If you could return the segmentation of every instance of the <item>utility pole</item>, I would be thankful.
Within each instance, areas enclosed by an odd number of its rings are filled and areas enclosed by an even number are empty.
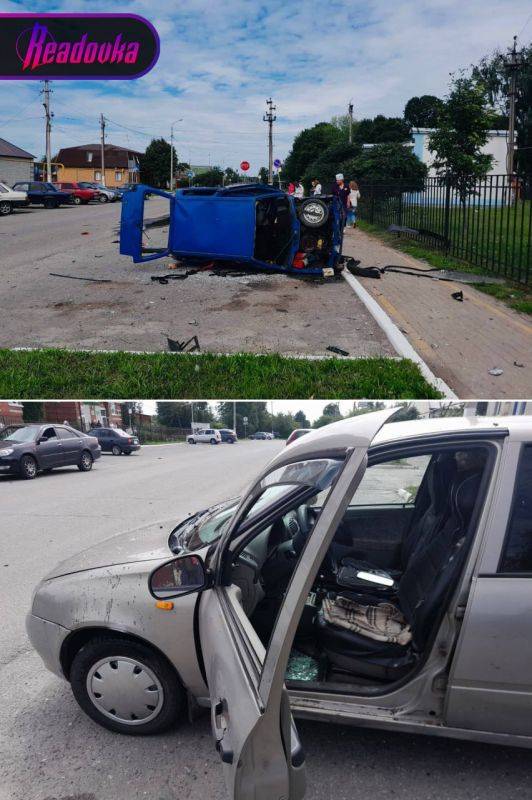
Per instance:
[[[236,401],[233,401],[233,429],[235,432],[236,434]]]
[[[49,87],[49,81],[45,79],[43,92],[44,98],[43,104],[45,111],[45,139],[46,143],[45,147],[46,153],[46,182],[52,182],[51,154],[51,132],[53,113],[50,112],[50,95],[51,91]]]
[[[174,132],[174,125],[184,120],[181,118],[171,123],[170,136],[170,191],[173,191],[174,178],[173,174],[174,166],[174,149],[173,145],[174,137],[173,130]]]
[[[102,112],[100,115],[101,142],[101,176],[102,184],[105,188],[106,184],[105,177],[105,118]]]
[[[522,64],[521,56],[517,51],[517,36],[513,36],[513,48],[508,52],[508,56],[504,59],[504,63],[509,74],[509,90],[508,94],[509,106],[509,121],[507,151],[507,172],[509,176],[513,176],[515,169],[514,161],[515,157],[515,121],[516,105],[517,83],[517,76]]]
[[[275,105],[274,107],[271,97],[266,101],[267,111],[262,120],[268,123],[268,141],[269,163],[269,177],[268,181],[269,185],[273,185],[273,122],[277,119],[273,112],[277,109]]]
[[[350,102],[348,106],[349,126],[349,144],[352,144],[353,132],[353,111],[354,107],[352,102]]]

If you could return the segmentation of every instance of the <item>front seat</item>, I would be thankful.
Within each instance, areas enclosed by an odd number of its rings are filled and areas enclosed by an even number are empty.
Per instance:
[[[456,464],[453,453],[444,452],[437,455],[431,462],[420,487],[412,517],[408,529],[403,538],[398,568],[394,570],[375,569],[371,564],[358,557],[356,551],[345,554],[345,547],[340,555],[338,549],[334,550],[335,565],[338,585],[364,592],[375,592],[376,586],[357,579],[357,572],[364,571],[388,577],[394,580],[394,586],[389,589],[385,587],[379,589],[379,594],[395,594],[397,590],[397,583],[418,547],[422,546],[423,542],[433,537],[443,525],[450,508],[449,499],[449,491],[456,474]]]
[[[459,575],[467,550],[466,545],[471,537],[470,524],[483,472],[481,467],[467,473],[457,473],[449,492],[450,511],[442,527],[416,547],[400,581],[397,594],[393,601],[383,601],[382,597],[344,591],[339,595],[328,596],[317,619],[317,641],[333,669],[383,681],[397,680],[407,673],[421,656],[437,615],[442,608]]]

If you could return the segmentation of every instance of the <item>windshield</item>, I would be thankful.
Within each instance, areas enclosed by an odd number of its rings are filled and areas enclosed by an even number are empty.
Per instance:
[[[8,428],[0,432],[0,440],[9,441],[9,440],[13,441],[24,442],[32,441],[35,437],[37,432],[37,428],[27,427],[22,427],[24,428],[12,429]]]
[[[172,532],[169,542],[170,549],[174,552],[178,552],[183,548],[194,550],[218,540],[224,532],[238,505],[240,499],[234,499],[202,511],[187,519]]]

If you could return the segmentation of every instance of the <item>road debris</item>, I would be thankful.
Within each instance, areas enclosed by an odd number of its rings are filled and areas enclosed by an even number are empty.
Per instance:
[[[503,370],[499,368],[494,368],[489,370],[488,369],[488,373],[493,376],[497,376],[497,377],[503,374]]]
[[[66,274],[62,274],[50,272],[49,274],[50,276],[66,278],[78,280],[82,280],[101,283],[110,283],[113,281],[110,279],[96,278],[84,276],[70,275]]]
[[[335,353],[342,356],[349,356],[349,352],[342,349],[336,346],[328,346],[326,349],[331,352]]]
[[[513,365],[519,368],[523,368],[526,366],[522,363],[520,363],[514,360]]]
[[[463,302],[464,298],[463,293],[462,291],[458,291],[453,293],[452,292],[451,297],[455,300],[461,302]]]
[[[198,338],[195,334],[194,336],[184,341],[174,340],[167,336],[168,349],[173,352],[192,352],[201,349]]]

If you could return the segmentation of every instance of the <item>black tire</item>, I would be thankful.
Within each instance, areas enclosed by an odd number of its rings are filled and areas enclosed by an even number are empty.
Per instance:
[[[102,194],[101,193],[98,199],[100,203],[107,203],[109,199],[106,195]]]
[[[122,450],[119,445],[115,445],[117,444],[113,445],[111,449],[111,453],[115,456],[118,456],[122,454]]]
[[[78,465],[78,469],[82,472],[87,472],[91,470],[93,465],[94,460],[92,454],[87,450],[83,450],[80,457],[80,461]]]
[[[187,440],[188,443],[192,445],[195,445],[196,443],[194,439],[190,437]]]
[[[129,735],[148,735],[162,732],[175,724],[184,705],[184,691],[175,672],[165,659],[146,645],[116,637],[97,636],[84,645],[76,654],[70,667],[70,682],[75,699],[88,716],[107,729]],[[99,710],[92,700],[87,687],[87,679],[92,667],[103,659],[114,657],[131,659],[148,668],[156,677],[162,687],[163,701],[157,716],[145,723],[128,724],[107,716]]]
[[[72,198],[72,203],[76,205],[81,205],[82,201],[82,199],[78,196],[74,195]]]
[[[12,205],[10,201],[1,201],[0,204],[0,216],[5,216],[9,215],[12,211]]]
[[[127,456],[131,455],[132,451],[130,450],[126,450],[125,449],[124,454]]]
[[[32,456],[27,454],[21,457],[20,464],[20,473],[22,478],[29,480],[36,478],[38,469],[36,459]]]
[[[298,216],[301,222],[308,228],[318,228],[324,225],[327,221],[329,217],[329,208],[325,202],[315,197],[312,197],[302,201],[297,210]]]
[[[43,204],[45,209],[49,210],[50,209],[54,209],[58,207],[58,205],[56,201],[50,198],[48,198],[44,200]]]
[[[212,445],[216,445],[217,444],[217,440],[215,438],[211,438],[210,440],[210,444]]]

